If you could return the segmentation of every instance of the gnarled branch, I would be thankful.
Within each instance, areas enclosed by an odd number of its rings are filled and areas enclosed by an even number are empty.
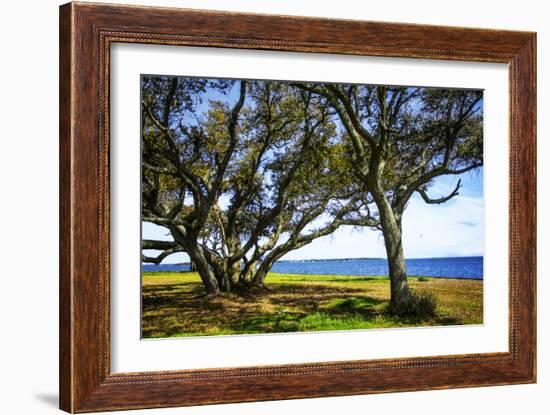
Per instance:
[[[456,186],[452,192],[448,195],[444,197],[433,199],[428,196],[426,191],[425,188],[418,188],[417,191],[421,196],[426,203],[429,204],[441,204],[446,202],[456,196],[459,195],[459,190],[461,186],[461,180],[460,178]]]
[[[179,246],[176,242],[172,241],[149,240],[142,240],[142,249],[164,250],[171,249]]]
[[[164,251],[162,253],[155,257],[145,256],[147,255],[142,254],[142,262],[147,263],[153,263],[156,265],[160,264],[166,257],[172,254],[179,252],[185,252],[182,248],[178,246]]]

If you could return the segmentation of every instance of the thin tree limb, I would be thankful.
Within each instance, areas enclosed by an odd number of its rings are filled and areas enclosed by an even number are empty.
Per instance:
[[[456,186],[452,192],[448,195],[447,196],[435,199],[429,197],[425,189],[423,188],[418,188],[417,191],[421,196],[426,203],[429,204],[441,204],[446,202],[456,196],[459,195],[459,190],[461,186],[461,180],[460,178]]]

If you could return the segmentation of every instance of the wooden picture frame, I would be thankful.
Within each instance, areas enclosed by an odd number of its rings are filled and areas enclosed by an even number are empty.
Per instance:
[[[329,396],[526,383],[536,381],[536,321],[535,317],[536,243],[536,34],[523,32],[279,16],[98,4],[70,3],[60,7],[60,408],[69,412],[83,412]],[[115,42],[151,44],[201,46],[358,55],[505,63],[509,65],[510,140],[509,333],[509,352],[428,357],[298,364],[276,366],[135,373],[110,373],[109,300],[109,78],[110,46]]]

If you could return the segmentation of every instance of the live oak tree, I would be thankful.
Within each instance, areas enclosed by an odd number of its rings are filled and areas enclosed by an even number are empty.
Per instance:
[[[409,290],[403,246],[402,218],[408,203],[417,192],[425,203],[432,204],[443,204],[458,195],[461,184],[460,180],[449,194],[436,198],[429,195],[428,190],[434,179],[444,175],[458,175],[481,167],[483,163],[482,91],[424,88],[404,88],[398,87],[295,83],[293,87],[315,94],[324,99],[325,104],[336,112],[343,132],[344,139],[352,149],[350,167],[363,192],[371,197],[376,207],[376,216],[385,241],[391,284],[391,310],[396,314],[409,314],[418,298]]]
[[[143,255],[143,262],[160,263],[165,257],[176,252],[186,252],[197,270],[209,295],[244,287],[263,287],[266,275],[274,262],[286,254],[334,231],[344,225],[378,227],[380,222],[369,210],[374,200],[349,173],[349,152],[339,133],[334,110],[317,94],[281,82],[212,80],[188,78],[143,76],[142,84],[142,220],[164,227],[174,241],[143,240],[142,248],[160,250],[160,254],[154,257]]]

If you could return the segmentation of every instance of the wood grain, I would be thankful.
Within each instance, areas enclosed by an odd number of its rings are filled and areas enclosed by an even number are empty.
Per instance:
[[[259,15],[81,3],[70,3],[60,7],[60,408],[68,412],[80,412],[312,397],[535,382],[536,203],[536,38],[535,33],[296,17]],[[109,75],[110,45],[117,42],[180,45],[272,50],[509,63],[510,73],[510,312],[509,352],[471,355],[303,364],[276,366],[137,373],[110,373],[109,336]]]

